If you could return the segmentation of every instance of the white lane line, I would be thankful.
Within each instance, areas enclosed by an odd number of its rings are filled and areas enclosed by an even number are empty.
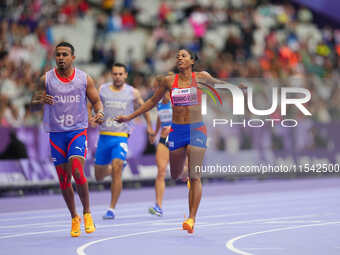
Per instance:
[[[66,220],[62,221],[55,221],[39,223],[22,224],[14,225],[0,225],[0,229],[9,229],[13,228],[30,227],[38,226],[36,227],[45,227],[56,226],[56,224],[61,224],[65,223],[65,227],[67,225]],[[120,216],[117,217],[118,220],[122,219],[126,219],[142,217],[153,217],[146,212],[145,213],[132,215]],[[183,210],[179,211],[173,211],[166,214],[167,216],[171,216],[180,214]],[[249,215],[249,213],[233,213],[226,215],[229,216]],[[221,208],[216,209],[215,212],[220,211],[224,211],[227,209],[219,207]],[[199,211],[205,212],[203,211],[211,210],[211,208],[204,208]],[[219,215],[215,215],[213,216],[208,216],[209,218],[222,217]],[[166,219],[171,221],[173,219]],[[255,212],[251,213],[254,214],[254,213]],[[227,214],[222,214],[225,215]],[[111,221],[106,221],[109,222]]]
[[[69,217],[68,213],[66,208],[64,208],[62,212],[60,214],[46,215],[48,216],[41,215],[25,217],[20,217],[10,218],[0,219],[0,222],[7,222],[13,220],[13,221],[33,219],[52,218],[65,217]],[[127,212],[136,211],[141,211],[140,206],[139,208],[133,207],[135,208],[129,208],[125,209],[120,207],[117,211],[118,214],[123,214]],[[107,207],[103,207],[103,209],[99,209],[96,207],[92,207],[92,215],[99,215],[104,214],[104,213],[107,209]],[[178,209],[178,208],[182,209],[186,208],[186,205],[182,204],[182,205],[173,206],[168,208],[174,209]],[[147,205],[143,207],[145,207],[145,211],[147,211],[148,207]],[[126,216],[121,216],[124,217]]]
[[[48,209],[28,210],[17,212],[0,212],[0,217],[3,217],[17,215],[17,217],[28,214],[35,213],[40,215],[40,217],[42,213],[53,213],[57,212],[64,213],[66,210],[66,204],[65,207],[60,208]],[[130,211],[134,211],[138,210],[141,206],[145,205],[147,208],[155,203],[151,200],[149,201],[136,202],[126,203],[121,203],[119,206],[119,210],[126,211],[124,212]],[[167,207],[171,208],[174,207],[179,207],[178,203],[180,203],[184,201],[184,199],[171,199],[167,200]],[[105,210],[109,207],[106,205],[95,205],[90,207],[93,210]],[[0,221],[5,221],[9,219],[7,219],[0,219]],[[81,204],[77,204],[77,207],[81,207]],[[222,199],[218,199],[222,201],[224,200]],[[18,218],[13,218],[14,220]]]
[[[300,224],[300,223],[304,224],[309,223],[309,224],[314,223],[321,223],[321,221],[319,220],[298,220],[296,221],[272,221],[264,222],[264,224]]]
[[[24,220],[28,220],[46,218],[51,218],[68,217],[66,209],[66,207],[61,214],[58,214],[43,216],[40,214],[36,216],[23,217],[17,218],[19,217],[0,219],[0,222],[7,222],[13,220],[13,221]],[[202,203],[200,208],[202,209],[206,207],[211,208],[211,206],[220,206],[221,204],[225,206],[229,206],[225,204],[225,200],[220,201],[216,201],[210,202],[212,200],[208,200],[208,203]],[[295,203],[284,204],[280,203],[282,202],[281,199],[279,204],[271,204],[271,208],[275,207],[292,206],[296,204],[297,206],[297,203],[300,207],[303,206],[310,205],[310,203],[308,204],[301,204],[301,202],[297,202],[294,198],[294,200],[290,200],[286,202],[292,201]],[[132,211],[136,211],[140,210],[140,207],[136,207],[139,205],[137,205],[133,207],[135,208],[126,208],[118,209],[117,212],[118,214],[122,214],[126,212]],[[187,207],[186,202],[185,200],[181,200],[182,205],[178,205],[166,206],[165,208],[166,210],[171,209],[185,208]],[[245,202],[243,207],[241,208],[262,208],[260,207],[262,206],[255,202],[256,203],[251,203]],[[101,214],[105,211],[100,209],[96,207],[92,207],[93,215]],[[235,209],[239,209],[242,207],[233,205],[233,206],[228,207],[228,210]],[[143,207],[148,208],[147,204]],[[271,201],[266,201],[266,205],[267,203]],[[107,207],[104,208],[107,209]],[[264,210],[266,209],[261,209]]]
[[[140,225],[147,224],[151,224],[155,223],[155,219],[148,221],[143,221],[117,224],[103,225],[97,225],[97,229],[101,229],[119,227],[127,226]],[[58,230],[44,231],[34,232],[30,232],[19,234],[12,234],[4,236],[0,236],[0,240],[3,239],[13,238],[32,235],[37,235],[47,233],[57,232],[68,231],[64,229],[60,229]],[[221,215],[210,216],[206,216],[196,217],[200,219],[202,218],[221,217],[235,216],[239,215],[239,214],[223,214]],[[177,217],[165,220],[162,222],[169,221],[173,221],[179,218]],[[177,220],[177,223],[180,224],[180,220]],[[244,215],[244,213],[239,213],[241,214],[240,215]],[[252,216],[254,214],[252,213],[251,213]],[[249,215],[251,215],[250,214],[246,214]]]
[[[62,208],[46,209],[32,210],[28,210],[17,212],[9,212],[1,213],[0,211],[0,217],[12,216],[13,215],[19,215],[17,216],[24,215],[34,213],[38,214],[47,213],[53,213],[57,212],[64,213],[66,210],[66,206]],[[143,201],[143,202],[123,203],[120,204],[120,210],[127,211],[133,211],[138,210],[139,206],[150,202],[149,206],[153,204],[154,203],[150,201]],[[109,207],[106,205],[96,205],[91,207],[92,210],[105,210]],[[172,200],[168,200],[168,201],[171,208],[171,204],[177,205],[178,204],[174,202],[178,199],[174,199]],[[80,203],[79,206],[77,203],[77,207],[81,207]],[[182,200],[178,200],[179,201],[183,201],[183,198]],[[0,220],[3,221],[5,220]]]
[[[250,215],[253,215],[257,213],[253,211],[252,213],[235,213],[225,214],[213,215],[203,216],[205,215],[201,216],[197,216],[198,219],[218,218],[222,217],[233,216]],[[174,219],[164,219],[166,220],[161,220],[164,222],[172,221]],[[225,211],[225,210],[226,209],[222,210]],[[278,211],[277,209],[276,211]]]
[[[9,235],[13,233],[11,233],[0,233],[0,236]]]
[[[233,216],[250,215],[254,215],[255,213],[253,212],[251,213],[241,213],[223,214],[217,215],[201,216],[197,216],[197,219],[210,219],[215,218],[228,217]],[[178,219],[176,223],[174,223],[174,219],[166,219],[161,221],[155,222],[153,222],[152,225],[165,225],[178,224]],[[209,224],[208,223],[204,223],[201,222],[198,224],[194,226]]]
[[[36,227],[40,228],[45,227],[57,226],[60,224],[66,223],[62,226],[67,226],[66,224],[67,224],[65,220],[63,221],[50,221],[38,223],[23,224],[11,225],[0,225],[0,229],[10,229],[17,228],[32,227]],[[142,218],[149,216],[149,214],[145,213],[141,214],[129,215],[124,216],[120,216],[118,215],[117,219],[126,219],[144,217]],[[228,216],[251,215],[248,213],[230,213],[232,214],[228,214]],[[179,214],[182,211],[177,211],[175,212],[174,211],[167,213],[166,216],[170,216]],[[221,216],[219,215],[212,215],[210,216],[204,216],[202,217],[209,218],[217,218]],[[210,211],[211,210],[210,206],[209,208],[202,208],[201,207],[200,212],[204,212],[208,210]],[[226,209],[222,207],[219,208],[214,211],[225,211]],[[314,210],[319,208],[317,207],[313,208],[308,208],[309,211]],[[269,212],[282,211],[280,210],[272,210]],[[167,219],[163,221],[172,221],[172,219]],[[234,208],[227,207],[228,211],[229,210]],[[96,215],[99,213],[92,213],[92,215]],[[252,214],[254,214],[258,211],[253,211]],[[261,210],[257,212],[262,212],[262,210]],[[240,208],[236,208],[234,209],[238,209]],[[221,214],[224,215],[226,214]]]
[[[155,223],[155,219],[149,221],[145,221],[131,222],[118,224],[102,225],[97,225],[97,229],[112,228],[117,227],[130,226],[147,224],[151,224]],[[46,233],[51,233],[55,232],[55,233],[64,231],[68,231],[64,229],[60,229],[58,230],[44,231],[34,232],[30,232],[19,234],[12,234],[5,236],[0,236],[0,240],[3,239],[13,238],[18,237],[34,235],[38,235]],[[203,216],[197,217],[198,219],[207,218],[212,218],[225,217],[232,216],[245,215],[245,213],[239,213],[241,214],[234,213],[232,214],[225,214],[210,216]],[[169,221],[173,221],[177,219],[179,218],[177,217],[175,218],[169,219],[162,221],[164,222]],[[181,221],[177,220],[177,224],[179,224],[180,226]],[[246,215],[253,215],[254,213],[249,214],[248,212]]]
[[[281,196],[283,193],[276,193],[273,195],[267,195],[273,198],[271,199],[265,198],[254,200],[253,196],[244,198],[247,194],[239,196],[238,200],[234,200],[232,196],[228,197],[227,205],[233,206],[250,205],[255,205],[258,207],[262,205],[261,202],[264,205],[268,204],[268,202],[277,202],[277,196]],[[12,212],[0,213],[0,217],[13,216],[11,215],[26,215],[32,213],[38,213],[40,218],[43,213],[47,213],[59,211],[65,214],[66,208],[45,209],[35,210],[30,210],[18,212]],[[138,210],[139,205],[145,205],[145,203],[147,207],[153,204],[153,201],[142,201],[144,202],[124,203],[120,204],[120,210],[124,210],[129,211]],[[210,206],[211,203],[208,203],[211,201],[219,203],[226,203],[226,197],[219,196],[215,198],[211,196],[208,196],[202,201],[201,206]],[[306,201],[306,198],[312,196],[309,192],[308,196],[298,196],[286,199],[280,199],[280,205],[285,202],[296,202],[293,204],[297,204],[301,205],[301,202],[298,202],[299,200]],[[167,200],[168,208],[174,207],[178,207],[177,203],[182,203],[185,199],[171,199]],[[107,206],[101,205],[97,205],[95,206],[91,206],[92,210],[103,210],[107,209]],[[326,201],[322,197],[329,198],[331,197],[326,194],[321,196],[313,196],[313,200],[322,199],[321,203]],[[16,220],[19,218],[15,217],[15,218],[0,219],[0,221]],[[21,219],[31,219],[24,216]],[[334,196],[334,200],[338,198],[338,196]],[[43,217],[51,217],[49,214]],[[239,202],[241,197],[242,202]],[[309,203],[305,205],[309,205]],[[133,206],[133,208],[130,207]]]
[[[4,236],[0,236],[0,240],[3,239],[13,238],[27,236],[43,234],[49,233],[53,233],[65,231],[67,230],[63,229],[61,230],[52,230],[48,231],[32,232],[25,233],[10,235]]]
[[[178,230],[182,228],[167,228],[169,229],[158,230],[152,231],[140,232],[122,235],[109,237],[86,243],[78,248],[77,250],[77,254],[80,255],[86,255],[85,250],[87,248],[92,245],[102,242],[114,239],[120,239],[132,236],[144,235],[146,234],[162,232],[169,231]],[[258,219],[251,220],[245,221],[226,222],[209,224],[197,226],[197,228],[216,226],[240,224],[251,223],[261,222],[269,220],[273,220],[288,219],[293,218],[310,217],[314,217],[318,215],[313,215],[308,215],[292,216],[286,217]]]
[[[10,229],[24,227],[36,227],[34,226],[40,227],[44,227],[57,226],[58,224],[62,224],[66,222],[64,221],[55,221],[51,222],[37,223],[26,224],[16,225],[12,225],[0,226],[0,229]]]
[[[15,221],[20,220],[37,219],[46,218],[50,218],[65,217],[65,216],[69,217],[66,207],[62,209],[51,210],[51,212],[57,213],[58,214],[46,215],[46,216],[41,213],[40,214],[36,216],[32,216],[24,217],[19,216],[11,218],[0,219],[0,222],[6,222],[11,220]],[[101,208],[97,206],[93,206],[92,208],[91,206],[92,215],[100,214],[104,214],[108,207],[103,207]],[[134,208],[118,208],[117,212],[122,214],[128,212],[141,210],[140,207],[136,207],[139,205],[135,205]],[[168,207],[172,209],[180,208],[184,208],[186,206],[184,205],[176,205],[178,206]],[[148,205],[145,206],[145,211],[147,211]],[[0,214],[0,217],[6,217],[4,216]],[[29,214],[28,210],[25,214]],[[46,210],[42,210],[43,213]],[[60,213],[57,212],[60,211]]]
[[[330,222],[318,224],[312,224],[297,226],[281,228],[272,229],[268,230],[250,233],[238,236],[233,238],[226,242],[225,246],[234,253],[244,255],[254,255],[251,253],[249,253],[242,250],[238,249],[234,247],[234,243],[239,240],[245,238],[261,234],[276,232],[283,231],[298,229],[310,227],[324,226],[329,225],[340,224],[340,221],[335,221],[337,222]]]
[[[320,215],[312,214],[308,214],[310,215],[291,216],[287,217],[274,218],[258,219],[242,221],[226,222],[214,223],[207,225],[199,226],[201,227],[210,226],[208,227],[217,226],[221,226],[232,225],[241,224],[258,223],[263,223],[263,221],[272,220],[288,219],[301,218],[316,217]]]
[[[271,247],[266,248],[262,248],[258,247],[259,248],[243,248],[243,250],[253,251],[254,249],[254,251],[259,250],[286,250],[283,248],[269,248]]]
[[[87,248],[92,245],[102,242],[115,239],[120,239],[128,237],[143,235],[155,233],[164,232],[168,231],[181,230],[181,228],[168,228],[166,229],[156,230],[150,231],[140,232],[122,235],[110,237],[86,243],[86,244],[81,246],[77,248],[77,254],[80,255],[85,255],[87,254],[83,251]]]
[[[246,221],[239,221],[224,223],[219,223],[209,224],[212,226],[217,226],[229,224],[241,224],[251,222],[261,222],[265,220],[273,220],[288,219],[292,218],[311,217],[319,216],[315,214],[310,214],[308,215],[299,216],[285,217],[274,218]],[[54,233],[66,231],[68,231],[64,229],[61,229],[57,230],[45,231],[33,232],[29,232],[23,233],[4,236],[0,236],[0,240],[3,239],[15,238],[24,236],[37,235],[47,233]],[[150,224],[155,222],[155,220],[150,220],[152,221],[143,221],[128,223],[104,225],[98,226],[97,229],[111,228],[113,227],[130,226],[135,225]],[[202,216],[200,217],[196,217],[200,219],[202,218],[212,217],[214,216]],[[225,217],[230,215],[228,214],[220,215],[218,216],[220,217]],[[178,218],[174,218],[170,220],[173,220]],[[250,214],[253,215],[253,213]]]

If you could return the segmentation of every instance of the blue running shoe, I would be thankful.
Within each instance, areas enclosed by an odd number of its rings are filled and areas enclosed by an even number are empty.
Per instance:
[[[149,213],[153,215],[162,216],[163,214],[163,210],[156,204],[154,207],[150,207],[149,209]]]
[[[103,214],[103,219],[109,219],[113,220],[115,218],[115,214],[113,209],[111,208],[109,208],[106,212],[104,216]]]
[[[124,159],[123,164],[122,170],[126,169],[125,168],[128,164],[127,160],[125,160]]]

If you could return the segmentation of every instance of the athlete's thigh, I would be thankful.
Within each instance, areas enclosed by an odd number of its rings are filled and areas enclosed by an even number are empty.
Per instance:
[[[115,177],[119,177],[121,176],[124,165],[124,160],[123,160],[119,158],[114,158],[112,162],[112,166],[113,176]]]
[[[190,178],[200,178],[201,176],[201,169],[204,157],[206,150],[206,148],[196,146],[188,145],[187,148],[188,165],[189,175]]]
[[[165,172],[166,167],[169,162],[169,151],[168,147],[164,144],[163,143],[159,143],[157,146],[156,155],[156,162],[158,167],[158,171],[162,171]]]
[[[170,169],[172,178],[176,178],[177,179],[182,174],[186,155],[186,147],[190,142],[190,124],[175,124],[173,123],[168,137],[168,141],[170,153]]]
[[[95,178],[97,181],[101,181],[102,180],[107,176],[110,174],[109,167],[109,165],[99,165],[95,164]]]
[[[113,163],[117,162],[117,166],[122,162],[124,165],[126,162],[126,157],[128,152],[128,148],[127,137],[118,137],[118,136],[114,138],[115,141],[113,146],[112,151],[111,157],[113,161]],[[115,166],[115,164],[112,165]]]
[[[68,133],[68,137],[67,156],[69,162],[72,157],[82,158],[82,163],[83,165],[83,161],[86,159],[87,151],[87,129],[82,129],[78,130],[72,131]]]
[[[52,160],[55,166],[64,166],[67,162],[67,136],[66,132],[51,132],[49,135],[49,139],[51,151],[51,154]]]
[[[104,172],[108,170],[109,166],[110,165],[99,165],[95,164],[95,172]]]
[[[174,178],[179,178],[184,168],[184,165],[186,157],[186,148],[184,147],[182,147],[175,150],[171,151],[170,152],[170,166],[171,176]]]

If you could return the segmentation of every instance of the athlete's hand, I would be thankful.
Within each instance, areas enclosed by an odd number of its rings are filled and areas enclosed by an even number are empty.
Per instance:
[[[90,127],[95,128],[99,125],[95,122],[94,123],[94,119],[92,116],[89,120],[89,123]]]
[[[124,115],[120,115],[116,117],[115,118],[114,120],[120,123],[130,121],[130,118],[128,116]]]
[[[38,95],[38,92],[35,96],[35,97],[32,101],[33,104],[47,104],[51,105],[54,104],[54,97],[50,95],[43,93],[39,93]]]
[[[92,121],[98,124],[102,124],[104,120],[104,116],[102,112],[98,112],[93,118]]]
[[[148,127],[147,130],[149,141],[152,145],[153,144],[155,143],[155,138],[156,136],[154,130],[150,127]]]
[[[149,134],[148,136],[150,144],[154,144],[156,140],[156,135],[154,134]]]
[[[47,94],[43,96],[43,101],[45,104],[49,104],[50,105],[54,104],[54,97],[50,95],[47,95]]]

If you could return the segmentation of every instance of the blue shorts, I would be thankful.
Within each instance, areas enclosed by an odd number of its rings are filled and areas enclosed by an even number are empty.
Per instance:
[[[207,133],[206,128],[203,122],[196,122],[198,123],[182,124],[177,124],[173,123],[171,127],[171,130],[168,137],[168,146],[170,151],[172,151],[185,146],[188,145],[204,148],[207,148],[206,144],[207,140]]]
[[[61,132],[50,132],[50,143],[52,159],[55,166],[60,164],[67,163],[69,158],[73,156],[78,156],[82,157],[86,160],[87,148],[87,129],[80,129],[80,130]]]
[[[128,152],[127,137],[118,136],[104,135],[100,134],[97,148],[95,156],[95,164],[100,165],[105,165],[109,164],[113,161],[112,160],[117,158],[123,160],[125,164],[126,158],[127,152]]]

